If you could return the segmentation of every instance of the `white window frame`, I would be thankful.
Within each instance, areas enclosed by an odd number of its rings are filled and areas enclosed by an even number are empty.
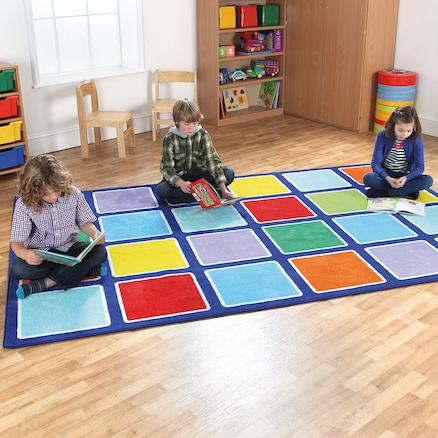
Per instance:
[[[144,57],[143,15],[142,0],[136,0],[137,18],[137,27],[138,61],[136,67],[125,65],[123,61],[124,57],[122,40],[123,40],[122,30],[119,25],[119,35],[122,65],[116,66],[110,66],[106,67],[92,68],[70,72],[60,72],[52,74],[41,75],[39,69],[38,58],[34,26],[34,22],[42,19],[37,19],[33,18],[32,0],[24,0],[25,4],[31,62],[33,83],[33,88],[70,83],[91,79],[123,75],[142,72],[145,72]],[[58,66],[59,64],[59,44],[56,40]],[[120,14],[120,6],[124,0],[117,0],[118,4],[118,14]],[[88,28],[88,43],[90,46],[90,26]],[[82,16],[101,15],[105,14],[88,14],[88,12]],[[55,11],[52,0],[52,10]],[[55,20],[55,17],[48,19]],[[89,26],[90,22],[87,20]],[[91,50],[90,57],[92,57]]]

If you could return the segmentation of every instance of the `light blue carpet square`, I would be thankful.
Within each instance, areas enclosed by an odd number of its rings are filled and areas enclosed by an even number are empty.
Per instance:
[[[362,214],[351,216],[347,216],[333,219],[333,221],[355,240],[358,244],[363,244],[367,243],[416,237],[418,235],[389,213],[372,213],[370,214]]]
[[[182,231],[186,233],[198,231],[219,229],[247,225],[247,223],[233,206],[226,206],[205,210],[198,205],[192,206],[177,208],[173,208],[172,212]]]
[[[426,206],[426,216],[411,216],[405,215],[404,217],[420,229],[425,233],[430,235],[438,233],[438,205],[434,205],[430,206]]]
[[[92,285],[81,287],[72,288],[66,291],[51,291],[35,294],[23,299],[18,299],[17,332],[17,337],[21,339],[38,337],[98,328],[109,326],[111,322],[102,285]]]
[[[285,173],[281,174],[299,190],[303,192],[307,192],[317,190],[323,190],[337,188],[351,187],[350,183],[330,169],[320,169],[318,170],[313,170]]]
[[[301,296],[302,293],[291,279],[277,262],[272,261],[207,270],[206,274],[221,302],[226,307],[239,306],[239,305],[271,301]]]
[[[102,230],[106,235],[106,241],[111,242],[124,240],[139,239],[172,234],[171,229],[162,211],[155,210],[151,211],[121,214],[117,214],[99,217],[99,221]]]

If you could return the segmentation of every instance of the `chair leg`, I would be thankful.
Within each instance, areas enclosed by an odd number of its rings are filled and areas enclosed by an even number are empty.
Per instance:
[[[157,141],[156,140],[156,113],[154,112],[152,112],[152,130],[153,142]]]
[[[88,137],[87,128],[85,124],[81,123],[79,125],[80,134],[81,148],[81,154],[83,158],[89,158],[89,152]]]
[[[99,145],[101,142],[101,131],[99,127],[95,127],[94,129],[94,133],[95,145]]]
[[[135,140],[134,125],[133,120],[132,118],[128,120],[127,125],[127,130],[129,131],[130,143],[132,147],[135,147]]]
[[[124,136],[124,129],[122,124],[118,126],[117,127],[117,140],[118,152],[119,158],[126,158],[126,152]]]

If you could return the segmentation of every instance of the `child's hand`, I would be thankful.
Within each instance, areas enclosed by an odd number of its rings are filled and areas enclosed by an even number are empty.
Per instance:
[[[233,199],[237,197],[232,193],[227,190],[222,192],[222,197],[226,199]]]
[[[185,193],[191,194],[192,192],[191,188],[191,184],[189,181],[185,181],[181,179],[179,179],[176,181],[176,185],[181,188],[181,190]]]
[[[401,177],[396,180],[398,185],[396,186],[399,188],[403,187],[406,184],[407,178],[408,177],[405,176]]]
[[[34,250],[27,250],[25,255],[24,260],[30,265],[39,265],[43,262],[43,258],[37,254]]]
[[[398,180],[389,176],[388,176],[385,178],[389,185],[393,188],[399,188],[398,181]]]

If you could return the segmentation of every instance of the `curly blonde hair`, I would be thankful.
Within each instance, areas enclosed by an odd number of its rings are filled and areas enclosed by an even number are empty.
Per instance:
[[[64,167],[62,163],[54,156],[47,154],[43,154],[31,158],[25,165],[18,177],[18,191],[25,205],[35,210],[39,210],[41,206],[41,202],[48,188],[56,192],[60,192],[62,196],[70,194],[72,185],[72,176]]]

